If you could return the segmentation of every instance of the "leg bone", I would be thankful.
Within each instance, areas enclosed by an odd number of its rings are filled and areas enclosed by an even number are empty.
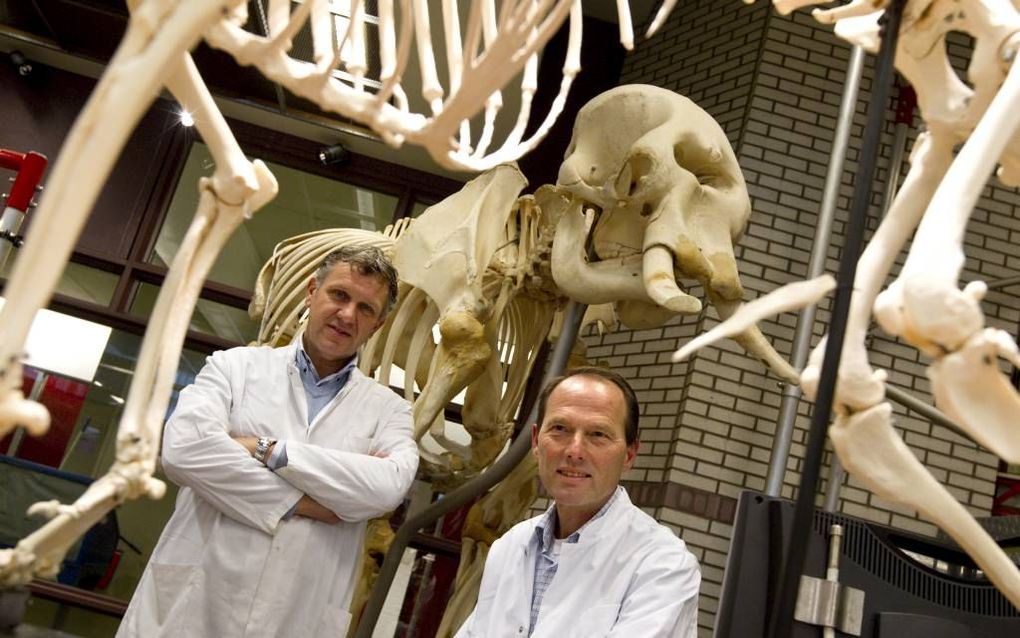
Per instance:
[[[990,579],[1015,606],[1020,607],[1020,571],[963,506],[946,491],[911,452],[892,426],[891,405],[883,403],[846,419],[838,419],[829,432],[837,453],[844,466],[873,492],[883,498],[915,509],[937,524],[965,549]]]

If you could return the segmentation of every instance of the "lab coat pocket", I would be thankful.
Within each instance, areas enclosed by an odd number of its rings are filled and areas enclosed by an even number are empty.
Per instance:
[[[618,603],[606,603],[604,604],[597,604],[587,609],[576,620],[573,631],[570,635],[579,638],[595,638],[607,636],[611,631],[617,619],[620,607]]]
[[[335,638],[345,636],[347,632],[352,616],[348,611],[344,609],[338,604],[333,603],[327,606],[323,614],[317,631],[316,636],[323,638]]]
[[[157,564],[153,563],[151,568],[156,600],[156,611],[158,622],[162,627],[171,616],[181,619],[185,616],[177,607],[187,604],[188,594],[193,588],[200,572],[198,566],[188,565]]]

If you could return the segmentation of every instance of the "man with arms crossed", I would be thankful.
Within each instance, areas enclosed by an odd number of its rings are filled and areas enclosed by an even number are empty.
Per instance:
[[[570,636],[614,636],[622,638],[669,637],[695,638],[697,629],[697,601],[701,574],[696,559],[686,548],[683,541],[631,503],[625,490],[618,485],[622,474],[632,466],[638,451],[638,404],[634,392],[620,375],[600,368],[577,368],[550,382],[540,394],[537,424],[532,425],[532,452],[537,457],[539,479],[555,503],[542,515],[518,524],[493,544],[485,565],[476,608],[456,636],[460,638],[495,638],[505,636],[532,636],[536,638],[566,638]]]
[[[349,608],[367,520],[396,508],[411,485],[418,463],[409,403],[356,369],[357,351],[381,325],[397,294],[397,272],[376,248],[346,247],[329,254],[307,286],[308,322],[302,336],[285,348],[245,347],[213,353],[192,385],[184,390],[164,433],[162,460],[166,475],[181,486],[173,516],[164,529],[120,627],[118,636],[148,638],[159,636],[196,638],[345,636],[350,619]]]

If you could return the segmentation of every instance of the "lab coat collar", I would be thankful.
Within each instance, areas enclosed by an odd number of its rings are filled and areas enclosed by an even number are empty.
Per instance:
[[[616,514],[631,504],[625,489],[621,486],[617,486],[616,491],[597,513],[576,531],[565,539],[565,545],[589,546],[596,542],[602,531],[614,519]],[[526,554],[530,556],[535,551],[545,551],[552,546],[556,521],[555,502],[536,521],[532,540],[527,547]]]

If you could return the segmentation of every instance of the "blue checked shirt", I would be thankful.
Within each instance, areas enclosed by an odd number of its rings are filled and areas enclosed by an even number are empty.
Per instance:
[[[559,561],[559,547],[554,536],[556,524],[556,512],[554,504],[546,512],[536,527],[534,532],[537,538],[539,551],[536,557],[536,565],[531,604],[530,617],[529,636],[534,632],[544,595],[556,574]],[[598,512],[579,529],[562,541],[571,544],[577,543],[586,527],[599,518],[603,516],[617,499],[623,488],[618,486],[614,493]]]

